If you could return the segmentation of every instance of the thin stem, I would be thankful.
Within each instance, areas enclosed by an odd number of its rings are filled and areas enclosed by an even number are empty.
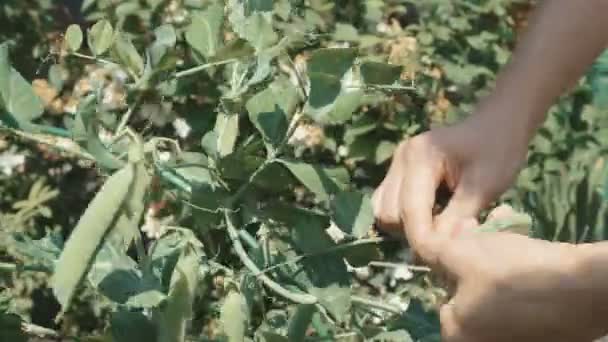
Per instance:
[[[140,93],[135,101],[135,102],[127,111],[121,118],[121,120],[115,131],[115,135],[119,136],[124,130],[128,123],[133,113],[140,105],[143,99],[142,93],[141,95]]]
[[[21,138],[50,146],[67,153],[75,155],[83,159],[91,161],[96,161],[93,156],[81,149],[81,147],[69,139],[53,135],[48,135],[28,133],[26,132],[11,128],[4,127],[0,127],[0,131],[4,131]]]
[[[369,263],[369,266],[375,267],[390,268],[394,268],[405,267],[412,271],[425,272],[429,272],[432,270],[428,267],[424,266],[406,265],[398,263],[383,262],[377,261],[373,261]]]
[[[308,101],[309,95],[307,89],[305,85],[304,79],[300,73],[297,67],[297,66],[289,54],[287,54],[287,58],[289,61],[292,67],[294,73],[298,82],[298,84],[301,89],[304,96],[304,102]]]
[[[394,314],[398,315],[403,313],[403,310],[402,310],[396,306],[377,301],[370,298],[366,298],[359,296],[353,295],[351,297],[352,303],[381,310]]]
[[[227,231],[236,253],[245,267],[267,287],[279,295],[296,303],[303,304],[313,304],[317,303],[317,298],[309,294],[294,293],[286,289],[269,277],[262,273],[255,263],[250,258],[244,248],[239,238],[238,232],[232,221],[231,215],[229,210],[224,210],[224,212],[226,223]]]
[[[47,273],[52,273],[52,270],[47,267],[40,265],[29,265],[17,264],[5,262],[0,262],[0,273],[4,273],[21,272],[27,271]]]
[[[351,247],[368,244],[378,244],[387,241],[386,239],[382,238],[370,238],[366,239],[362,239],[347,243],[335,246],[319,252],[303,254],[289,260],[268,267],[261,271],[263,274],[279,267],[299,262],[306,258],[315,257],[321,256],[338,252],[351,248]]]
[[[234,194],[229,202],[230,207],[233,207],[237,202],[249,188],[253,183],[255,179],[260,174],[271,164],[275,161],[273,157],[272,159],[267,159],[253,172],[249,178]]]
[[[118,64],[114,62],[104,59],[88,55],[76,52],[72,52],[71,55],[77,57],[88,60],[94,61],[100,63],[109,65],[118,66]]]
[[[227,59],[229,60],[224,60],[205,64],[185,70],[178,72],[174,74],[173,78],[177,79],[192,75],[212,67],[227,64],[229,64],[237,61],[237,59]]]

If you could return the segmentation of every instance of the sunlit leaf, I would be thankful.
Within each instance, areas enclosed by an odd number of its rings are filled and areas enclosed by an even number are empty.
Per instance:
[[[372,85],[390,85],[395,83],[399,81],[402,71],[402,67],[398,65],[392,65],[384,63],[374,62],[365,62],[361,64],[360,69],[361,75],[364,83]]]
[[[78,25],[73,24],[68,27],[68,28],[65,35],[65,39],[67,43],[68,47],[71,51],[78,51],[80,48],[83,42],[83,35],[82,31]]]
[[[114,40],[114,31],[111,24],[105,20],[101,20],[93,25],[89,30],[87,35],[88,43],[89,48],[94,55],[101,55],[107,51],[112,45]]]
[[[219,113],[217,116],[214,131],[217,136],[217,151],[220,157],[224,157],[232,153],[234,150],[239,131],[239,115],[235,114],[231,114]]]
[[[346,182],[348,182],[348,174],[345,169],[336,168],[332,169],[301,162],[281,160],[280,163],[289,169],[295,177],[321,200],[325,200],[329,199],[329,196],[338,192],[345,187]]]
[[[294,109],[298,95],[296,90],[290,83],[284,82],[271,85],[271,86],[257,94],[248,101],[246,105],[249,115],[250,120],[262,134],[266,142],[270,143],[271,145],[276,146],[284,140],[288,125],[288,121]]]
[[[39,97],[35,94],[30,83],[21,76],[18,71],[11,67],[9,57],[8,45],[4,43],[0,45],[0,97],[1,99],[0,104],[10,115],[19,122],[28,122],[37,118],[43,113],[44,109],[42,102]]]
[[[332,217],[334,221],[340,229],[356,238],[362,238],[368,234],[374,222],[374,217],[370,197],[360,192],[349,191],[340,193],[332,200]]]
[[[144,63],[143,59],[135,47],[130,39],[122,32],[118,32],[115,36],[114,45],[114,51],[123,64],[136,75],[141,75],[144,70]]]
[[[215,55],[221,44],[220,35],[220,31],[222,27],[224,16],[224,7],[217,4],[212,4],[206,10],[194,14],[192,21],[185,34],[186,42],[196,51],[206,58],[208,58]]]
[[[166,63],[162,62],[167,59],[167,55],[169,54],[170,50],[174,48],[177,40],[177,34],[174,27],[171,25],[162,25],[154,30],[154,32],[156,39],[152,45],[149,49],[149,52],[152,65],[157,67],[162,65],[164,68]]]

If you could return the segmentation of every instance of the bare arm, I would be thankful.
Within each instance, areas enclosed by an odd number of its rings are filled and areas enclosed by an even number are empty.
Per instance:
[[[489,97],[481,103],[478,112],[491,117],[491,122],[500,125],[506,124],[518,140],[527,144],[537,127],[543,122],[546,112],[556,99],[575,83],[594,60],[608,46],[608,0],[586,0],[582,1],[562,0],[548,0],[542,2],[541,6],[533,15],[530,26],[514,52],[508,66],[500,73],[494,90]]]
[[[510,63],[499,76],[494,89],[467,119],[453,126],[436,129],[417,136],[401,144],[395,153],[389,172],[374,194],[374,211],[380,225],[388,230],[404,231],[411,245],[425,261],[443,271],[456,285],[452,302],[441,309],[442,339],[447,342],[516,341],[589,341],[608,331],[605,319],[608,315],[608,242],[581,246],[551,243],[505,233],[479,233],[465,230],[473,225],[480,211],[510,187],[525,159],[528,143],[542,123],[551,104],[578,79],[608,43],[608,0],[546,0],[535,14],[532,25],[516,50]],[[432,213],[436,189],[444,181],[453,193],[445,210],[435,218]]]

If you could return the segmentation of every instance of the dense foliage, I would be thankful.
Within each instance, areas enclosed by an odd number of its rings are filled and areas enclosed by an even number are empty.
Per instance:
[[[499,0],[444,1],[264,0],[84,0],[81,12],[49,1],[29,0],[0,3],[0,21],[8,23],[0,31],[0,263],[0,340],[24,341],[33,336],[59,340],[100,341],[334,341],[439,341],[439,325],[434,311],[445,295],[426,268],[412,265],[400,241],[374,231],[370,194],[382,179],[397,143],[415,134],[463,118],[490,87],[498,70],[506,63],[531,4],[521,1]],[[608,58],[602,58],[579,85],[553,108],[548,120],[531,145],[528,166],[502,200],[532,215],[537,237],[578,242],[605,239],[606,205],[603,201],[607,123],[605,117]]]

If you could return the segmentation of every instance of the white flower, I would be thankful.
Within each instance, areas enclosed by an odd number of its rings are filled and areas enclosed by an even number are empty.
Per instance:
[[[164,226],[162,222],[155,216],[156,212],[153,208],[149,208],[146,214],[144,219],[144,223],[141,228],[141,231],[145,233],[148,238],[153,239],[159,239],[163,235],[166,230],[166,226]]]
[[[178,136],[183,139],[188,137],[192,130],[191,126],[182,118],[176,118],[173,122],[173,126]]]
[[[327,234],[337,243],[339,243],[345,239],[346,235],[332,220],[330,225],[326,230]]]
[[[0,169],[5,175],[10,176],[12,175],[15,168],[22,166],[25,162],[25,156],[23,155],[14,154],[9,152],[4,153],[0,154]]]

